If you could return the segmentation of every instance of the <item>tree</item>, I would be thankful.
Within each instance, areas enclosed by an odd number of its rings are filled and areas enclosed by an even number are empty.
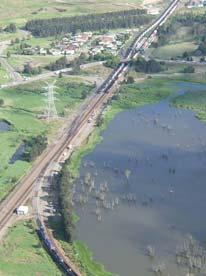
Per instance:
[[[161,71],[162,69],[162,67],[160,63],[155,60],[152,59],[147,61],[142,57],[138,57],[136,61],[132,62],[132,64],[134,67],[135,71],[139,72],[150,73],[157,73]]]
[[[134,83],[134,78],[132,76],[128,76],[127,80],[126,81],[127,84],[131,84]]]
[[[29,74],[32,74],[32,68],[30,64],[28,63],[24,65],[23,73],[31,75]]]
[[[119,64],[120,60],[121,59],[117,56],[112,55],[111,58],[106,61],[105,66],[109,67],[110,68],[114,68]]]
[[[4,100],[2,99],[0,99],[0,106],[1,108],[4,104]]]
[[[86,90],[83,90],[81,95],[81,99],[85,99],[87,97],[88,93]]]
[[[11,56],[11,55],[10,51],[7,51],[7,58],[10,58]]]
[[[15,24],[14,23],[10,23],[5,29],[6,32],[15,33],[17,30],[17,28]]]
[[[183,73],[194,73],[195,72],[195,68],[194,67],[190,65],[190,66],[185,67],[183,71]]]
[[[162,69],[161,65],[160,64],[160,63],[155,60],[152,59],[148,61],[147,64],[147,73],[157,73],[161,71]]]
[[[67,67],[67,60],[66,56],[64,56],[54,62],[50,63],[46,68],[49,70],[53,71],[60,70]]]
[[[147,64],[146,60],[142,57],[138,57],[134,63],[133,62],[135,69],[135,71],[140,72],[146,72],[147,70]]]
[[[31,137],[29,140],[25,141],[25,150],[23,155],[23,159],[28,162],[35,160],[35,158],[41,154],[46,147],[47,145],[47,139],[46,137],[42,135],[39,135],[35,137]]]
[[[189,57],[189,53],[186,51],[185,51],[182,56],[185,60],[186,59]]]
[[[112,12],[97,14],[93,14],[78,16],[60,18],[46,19],[39,19],[28,21],[26,24],[25,29],[31,32],[35,36],[46,37],[51,36],[55,36],[60,35],[66,33],[73,33],[88,31],[101,31],[110,29],[125,28],[137,27],[149,23],[153,18],[152,16],[147,14],[146,10],[140,9]]]
[[[34,68],[28,63],[24,65],[23,73],[26,74],[31,75],[35,75],[40,74],[42,73],[42,69],[39,65],[37,68]]]
[[[20,39],[18,38],[16,38],[14,42],[17,44],[20,43]]]

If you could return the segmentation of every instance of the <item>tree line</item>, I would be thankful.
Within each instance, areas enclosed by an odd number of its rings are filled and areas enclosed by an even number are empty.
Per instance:
[[[43,37],[53,36],[62,34],[67,33],[75,33],[79,31],[95,31],[111,29],[124,28],[128,28],[137,27],[144,24],[148,24],[152,20],[153,16],[147,14],[146,10],[140,9],[136,9],[132,10],[113,12],[98,14],[94,14],[78,16],[70,17],[57,18],[47,19],[40,19],[28,21],[25,26],[25,29],[31,32],[34,36]]]
[[[190,12],[186,12],[186,13],[174,16],[165,24],[161,26],[158,30],[158,42],[156,46],[160,46],[165,44],[169,41],[172,36],[176,34],[178,29],[182,27],[190,27],[191,29],[191,35],[193,35],[195,39],[199,41],[201,45],[200,50],[201,52],[201,48],[205,48],[204,47],[204,43],[206,40],[206,13],[200,14]],[[206,50],[205,49],[202,51],[204,52]]]
[[[71,176],[69,172],[68,165],[68,161],[66,161],[63,166],[59,175],[58,184],[59,182],[59,199],[61,210],[61,212],[63,220],[64,228],[66,232],[69,242],[72,242],[73,238],[73,234],[75,226],[74,220],[72,214],[73,210],[72,205],[72,194],[73,184]]]
[[[164,70],[163,64],[153,59],[148,60],[148,61],[146,60],[142,57],[138,57],[137,59],[131,62],[132,67],[133,67],[136,72],[151,73],[157,73]]]

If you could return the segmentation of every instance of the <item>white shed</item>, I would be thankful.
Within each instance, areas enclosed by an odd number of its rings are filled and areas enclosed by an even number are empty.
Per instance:
[[[28,206],[22,206],[24,205],[20,206],[16,209],[17,216],[18,215],[27,215],[29,210]]]

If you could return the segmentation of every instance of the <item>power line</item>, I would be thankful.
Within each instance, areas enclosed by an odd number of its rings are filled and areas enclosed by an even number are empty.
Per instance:
[[[48,121],[53,120],[58,118],[57,109],[56,111],[55,101],[56,99],[54,95],[56,94],[55,89],[56,88],[55,83],[56,82],[55,80],[52,84],[47,82],[46,81],[47,86],[45,87],[46,93],[43,94],[46,96],[46,106],[44,115]]]

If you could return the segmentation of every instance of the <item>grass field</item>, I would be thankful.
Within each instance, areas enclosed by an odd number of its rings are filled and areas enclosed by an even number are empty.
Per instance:
[[[206,91],[202,91],[196,92],[197,91],[188,93],[181,95],[173,99],[172,103],[175,107],[180,108],[188,109],[194,112],[197,118],[206,123]]]
[[[0,108],[0,120],[7,120],[11,125],[11,130],[6,132],[1,132],[0,141],[0,200],[4,197],[15,184],[18,179],[27,171],[30,166],[30,164],[24,161],[20,160],[11,165],[9,161],[23,140],[28,137],[43,134],[50,136],[56,131],[57,127],[61,125],[61,121],[48,123],[42,120],[38,119],[38,115],[43,114],[45,107],[45,96],[43,95],[45,83],[43,82],[38,82],[9,89],[0,89],[0,98],[4,100],[4,106]],[[66,78],[58,79],[56,84],[58,87],[56,97],[57,98],[56,105],[59,116],[68,115],[76,106],[82,102],[82,94],[84,90],[89,93],[91,86],[80,83],[75,84]]]
[[[24,222],[19,222],[14,226],[10,229],[8,233],[0,247],[0,275],[5,276],[9,276],[13,275],[18,276],[43,276],[47,275],[52,276],[58,276],[63,275],[58,269],[53,261],[44,249],[39,241],[39,239],[32,225],[32,221],[26,221]]]
[[[115,1],[105,0],[100,1],[96,0],[94,1],[88,0],[84,1],[78,0],[74,1],[70,0],[34,0],[36,1],[28,0],[27,1],[21,0],[1,0],[0,5],[0,23],[3,25],[7,24],[10,22],[15,22],[20,25],[23,25],[29,19],[40,18],[44,18],[59,17],[69,15],[69,16],[89,13],[100,12],[104,12],[137,8],[144,1],[140,0],[127,0],[127,2],[114,0]]]
[[[43,66],[43,67],[49,64],[50,63],[55,61],[60,58],[59,56],[55,56],[49,55],[49,56],[31,55],[11,55],[11,56],[8,60],[8,61],[14,68],[18,68],[23,66],[25,64],[29,62],[34,62],[38,64],[38,66]]]
[[[4,84],[8,82],[9,82],[10,78],[8,75],[7,71],[1,66],[0,67],[0,84]]]
[[[150,53],[151,56],[156,58],[165,59],[175,58],[182,55],[185,51],[191,52],[197,49],[198,45],[197,45],[193,42],[182,42],[180,43],[168,44],[161,47],[149,49]]]

